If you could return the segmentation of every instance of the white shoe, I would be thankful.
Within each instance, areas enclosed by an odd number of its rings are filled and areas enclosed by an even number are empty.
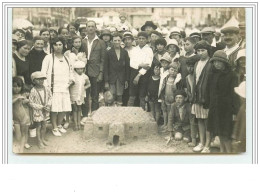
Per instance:
[[[204,147],[202,151],[200,152],[203,153],[210,153],[210,148],[208,147]]]
[[[220,148],[220,141],[218,136],[216,136],[214,140],[215,141],[212,141],[210,145],[211,147]]]
[[[66,129],[69,127],[69,123],[68,122],[64,122],[66,123],[62,126]]]
[[[80,122],[81,125],[84,125],[86,122],[88,118],[89,117],[83,117]]]
[[[62,127],[64,126],[59,126],[58,129],[61,133],[66,133],[67,131]]]
[[[196,152],[201,152],[203,150],[204,146],[200,143],[195,147],[194,146],[193,151]]]
[[[54,136],[62,136],[61,133],[60,133],[58,128],[54,129],[53,128],[52,132]]]

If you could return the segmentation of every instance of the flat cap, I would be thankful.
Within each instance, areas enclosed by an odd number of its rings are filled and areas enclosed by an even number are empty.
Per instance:
[[[226,27],[222,29],[221,28],[221,33],[237,33],[235,34],[239,33],[239,28],[234,26],[228,26],[230,27]]]

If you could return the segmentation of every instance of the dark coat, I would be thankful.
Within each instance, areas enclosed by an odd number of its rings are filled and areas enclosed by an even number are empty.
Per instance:
[[[190,130],[191,111],[191,107],[189,103],[186,103],[182,106],[184,106],[183,113],[184,117],[183,120],[181,120],[179,110],[176,103],[173,103],[171,106],[171,110],[168,119],[169,119],[168,123],[170,128],[174,128],[176,131],[181,130],[185,130],[183,131]]]
[[[30,76],[33,72],[40,71],[41,71],[42,67],[42,64],[43,60],[47,54],[42,50],[43,51],[37,51],[33,48],[29,53],[27,57],[27,58],[29,62],[29,72]]]
[[[192,103],[197,103],[202,105],[205,103],[206,99],[206,91],[209,75],[211,73],[212,69],[212,63],[208,62],[211,60],[208,60],[208,61],[203,69],[198,81],[197,85],[196,83],[196,79],[197,75],[196,74],[196,70],[198,63],[198,61],[195,65],[194,69],[194,73],[193,92],[192,96],[193,98]]]
[[[124,81],[129,81],[130,73],[130,60],[128,54],[128,52],[124,49],[120,48],[120,57],[118,61],[118,59],[114,48],[111,48],[110,50],[106,52],[104,64],[104,80],[105,82],[109,82],[111,84],[115,84],[118,78],[121,84],[123,84],[126,82]]]
[[[104,41],[99,39],[97,39],[93,41],[93,44],[91,49],[90,58],[88,59],[87,66],[87,75],[91,77],[98,77],[99,73],[102,72],[103,72],[104,66],[104,61],[106,49],[106,45]],[[84,52],[85,50],[86,56],[88,56],[88,54],[89,50],[87,46],[88,46],[87,39],[83,39],[82,42],[82,48]]]
[[[234,89],[237,85],[237,78],[234,72],[229,67],[223,71],[219,71],[214,68],[212,72],[209,76],[210,79],[208,80],[206,100],[204,108],[209,108],[208,121],[208,130],[215,136],[226,136],[230,138],[232,133],[233,128],[232,115],[236,115],[238,111],[239,105],[239,101],[238,96],[234,93]]]

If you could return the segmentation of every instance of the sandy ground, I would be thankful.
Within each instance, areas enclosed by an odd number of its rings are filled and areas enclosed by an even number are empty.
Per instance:
[[[177,153],[193,153],[192,148],[188,147],[187,143],[180,141],[171,141],[167,146],[165,138],[169,134],[165,133],[155,133],[148,136],[144,138],[130,139],[126,140],[126,144],[121,146],[107,145],[107,139],[101,139],[97,138],[85,139],[83,130],[79,131],[72,131],[72,123],[67,132],[60,137],[56,137],[52,135],[51,131],[51,125],[48,125],[47,129],[48,131],[47,136],[48,142],[48,146],[42,149],[38,149],[36,138],[29,138],[28,143],[33,146],[29,149],[25,149],[23,153],[86,153],[107,154],[111,153],[113,154],[117,153],[118,154],[147,153],[152,153],[157,154],[166,153],[170,154]],[[13,146],[13,150],[16,154],[18,148],[15,140]],[[216,149],[211,152],[218,152],[218,150]]]

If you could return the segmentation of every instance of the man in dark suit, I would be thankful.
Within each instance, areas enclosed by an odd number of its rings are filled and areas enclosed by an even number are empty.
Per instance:
[[[113,46],[106,54],[104,66],[104,71],[105,89],[110,89],[116,101],[118,106],[122,106],[122,97],[124,90],[124,89],[128,88],[128,85],[130,73],[130,61],[127,50],[122,49],[120,45],[122,41],[122,36],[119,34],[115,34],[112,39],[113,44],[114,48]]]
[[[99,97],[99,86],[102,80],[103,80],[104,58],[105,58],[106,46],[104,41],[99,39],[96,33],[97,28],[96,27],[96,22],[89,20],[86,25],[87,35],[82,41],[82,45],[83,51],[85,51],[88,60],[87,62],[86,69],[86,73],[89,77],[91,85],[91,98],[92,100],[91,111],[94,111],[98,109],[99,105],[98,101]],[[86,108],[88,104],[89,103],[85,102],[86,105],[85,110]],[[83,111],[83,116],[85,112],[86,113],[87,112]]]

